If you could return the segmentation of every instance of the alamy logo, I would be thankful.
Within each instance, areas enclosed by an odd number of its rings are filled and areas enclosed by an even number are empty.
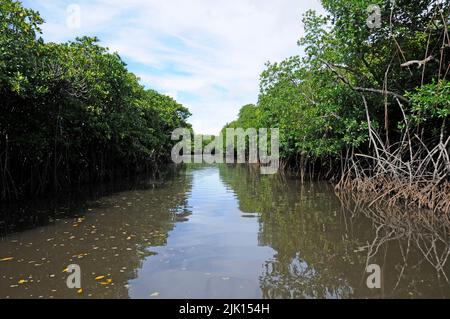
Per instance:
[[[66,12],[67,13],[66,24],[69,29],[72,30],[80,29],[81,27],[81,7],[77,4],[72,4],[67,7]]]
[[[382,27],[382,10],[380,6],[375,4],[372,4],[367,7],[366,11],[368,15],[368,17],[366,21],[366,25],[371,29],[377,29]],[[390,4],[391,16],[393,12],[395,8],[396,4],[396,0],[390,0]]]
[[[191,130],[184,128],[178,128],[172,134],[172,140],[177,141],[181,139],[173,148],[171,153],[173,162],[178,164],[183,163],[227,163],[229,164],[240,163],[261,164],[261,174],[275,174],[279,168],[279,129],[273,129],[259,128],[261,129],[250,128],[245,130],[241,128],[227,128],[226,133],[213,138],[209,145],[203,146],[203,136],[195,136],[193,140]]]
[[[375,264],[367,265],[366,272],[370,274],[367,279],[366,283],[368,288],[371,289],[380,289],[381,287],[381,269],[379,265]]]
[[[66,270],[66,271],[71,274],[67,277],[66,284],[69,289],[81,289],[81,269],[79,265],[75,264],[72,264],[68,266]]]
[[[380,28],[382,24],[381,23],[381,10],[380,6],[376,5],[370,5],[367,9],[367,14],[368,12],[369,16],[366,21],[367,26],[371,29],[378,28]]]

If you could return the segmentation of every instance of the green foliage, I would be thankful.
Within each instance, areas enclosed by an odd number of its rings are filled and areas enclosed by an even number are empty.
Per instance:
[[[415,91],[407,93],[406,95],[411,101],[412,106],[411,119],[417,124],[421,124],[427,120],[442,119],[448,119],[450,115],[450,81],[442,81],[437,84],[433,83],[425,85],[416,89]]]
[[[243,107],[238,119],[227,126],[280,128],[281,154],[286,160],[296,162],[301,158],[316,160],[338,160],[339,166],[341,155],[355,149],[366,154],[371,152],[368,140],[368,114],[372,125],[386,141],[394,142],[401,139],[403,125],[406,117],[416,124],[430,144],[440,136],[433,131],[424,129],[424,122],[438,128],[449,119],[449,83],[447,79],[450,53],[447,24],[450,16],[450,6],[448,1],[424,0],[415,1],[397,0],[394,5],[390,0],[323,0],[322,4],[329,14],[321,16],[310,10],[304,16],[305,35],[297,42],[304,52],[303,57],[295,56],[277,63],[269,63],[260,80],[260,94],[257,106],[252,108],[253,116],[250,121]],[[371,14],[368,10],[370,5],[378,5],[381,10],[381,28],[371,28],[366,24]],[[404,65],[407,61],[423,59],[430,56],[425,65],[417,68],[417,64]],[[367,103],[367,115],[364,99]]]
[[[177,127],[189,127],[185,120],[191,115],[188,110],[169,97],[143,87],[136,76],[128,71],[125,64],[118,55],[101,46],[97,38],[82,37],[64,44],[46,43],[38,37],[42,20],[36,12],[23,8],[19,1],[5,0],[0,3],[0,96],[1,103],[0,132],[0,154],[2,187],[0,198],[10,198],[43,191],[51,186],[56,189],[65,184],[93,181],[99,179],[110,178],[119,173],[136,171],[169,160],[172,145],[171,132]]]

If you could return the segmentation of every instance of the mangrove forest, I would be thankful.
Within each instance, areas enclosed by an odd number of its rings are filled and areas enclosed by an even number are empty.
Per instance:
[[[168,303],[150,303],[150,314],[159,310],[171,317],[270,317],[291,306],[295,312],[304,307],[297,303],[278,303],[268,299],[450,299],[450,4],[449,0],[245,0],[161,0],[149,1],[77,0],[70,4],[65,1],[32,0],[0,0],[0,300],[10,299],[177,299]],[[103,312],[111,308],[105,305],[97,308]],[[224,299],[213,305],[208,299]]]
[[[224,128],[239,128],[278,127],[281,135],[280,145],[284,166],[299,171],[302,179],[309,178],[333,180],[337,188],[369,194],[373,201],[386,200],[392,204],[399,203],[450,213],[450,137],[449,130],[450,106],[450,40],[448,26],[450,19],[450,6],[448,1],[421,0],[415,1],[403,0],[395,1],[323,0],[322,4],[329,14],[321,16],[310,10],[303,18],[306,34],[297,41],[306,54],[294,56],[280,62],[269,62],[261,76],[258,103],[246,105],[241,108],[238,119]],[[377,4],[380,16],[376,16],[377,10],[372,12],[370,4]],[[372,25],[377,18],[380,25]]]
[[[40,36],[40,26],[44,21],[37,12],[23,7],[20,2],[12,0],[1,0],[0,5],[0,92],[1,107],[0,126],[0,200],[12,200],[61,190],[71,185],[108,181],[115,177],[157,170],[160,164],[170,162],[171,134],[174,129],[180,127],[189,127],[186,120],[190,115],[189,110],[168,96],[143,88],[136,75],[128,71],[126,65],[117,53],[112,53],[106,48],[101,46],[97,38],[83,37],[67,43],[45,43]]]

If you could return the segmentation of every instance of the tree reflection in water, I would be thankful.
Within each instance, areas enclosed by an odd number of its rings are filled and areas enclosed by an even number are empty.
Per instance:
[[[175,223],[186,221],[190,213],[186,200],[191,187],[191,176],[186,174],[177,174],[177,178],[166,178],[162,181],[145,181],[137,186],[122,185],[120,193],[106,195],[104,191],[99,192],[87,202],[85,198],[75,201],[69,197],[53,205],[55,210],[65,210],[64,215],[39,217],[41,227],[32,228],[26,231],[11,234],[0,242],[1,256],[12,256],[13,260],[1,263],[0,282],[0,298],[129,298],[128,282],[136,277],[137,273],[146,257],[155,254],[151,248],[166,245],[168,234],[173,228]],[[79,294],[65,286],[65,279],[68,275],[62,271],[72,262],[81,266],[83,293]],[[28,216],[39,214],[31,202],[23,209]],[[95,278],[103,275],[113,281],[107,285],[101,285]],[[20,284],[21,279],[26,282]]]
[[[420,212],[396,208],[368,207],[348,194],[336,194],[332,186],[326,183],[318,182],[301,184],[296,177],[280,174],[272,176],[261,176],[257,167],[221,165],[220,170],[222,180],[237,194],[241,212],[246,213],[258,213],[260,222],[259,243],[273,248],[277,253],[264,263],[259,285],[265,298],[373,298],[450,297],[449,285],[447,279],[449,272],[447,258],[449,254],[448,239],[449,222],[446,217],[435,217]],[[371,289],[366,286],[366,264],[378,263],[382,270],[382,289]]]
[[[436,216],[426,212],[395,207],[367,206],[363,197],[345,193],[336,193],[331,185],[317,182],[301,184],[298,178],[282,174],[271,176],[260,175],[259,167],[240,165],[234,166],[221,165],[203,171],[209,179],[195,178],[203,174],[195,169],[158,181],[151,181],[118,193],[100,192],[78,202],[70,198],[52,204],[50,209],[44,204],[21,205],[14,210],[2,209],[0,229],[7,234],[0,242],[1,259],[8,256],[14,259],[0,262],[0,298],[78,298],[123,298],[147,296],[164,288],[166,296],[205,296],[230,297],[238,295],[271,298],[373,298],[450,297],[448,278],[450,274],[448,263],[450,222],[447,216]],[[66,273],[61,272],[72,262],[81,266],[83,292],[78,294],[65,286]],[[382,267],[382,289],[368,289],[366,266],[374,263]],[[113,280],[104,286],[94,279],[100,275]],[[25,231],[10,234],[14,224]],[[155,283],[154,277],[161,274],[170,275]],[[173,232],[174,224],[189,221],[185,224]],[[171,246],[166,243],[171,233]],[[186,295],[177,286],[186,288]],[[158,252],[158,257],[146,258]],[[247,290],[240,289],[244,282]],[[135,290],[137,284],[143,291]],[[195,215],[190,217],[193,208]]]

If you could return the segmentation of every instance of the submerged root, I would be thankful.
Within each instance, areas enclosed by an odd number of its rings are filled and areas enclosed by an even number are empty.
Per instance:
[[[450,255],[450,215],[446,214],[436,214],[434,211],[426,209],[416,209],[410,210],[404,209],[400,206],[392,205],[392,201],[378,201],[369,206],[367,198],[359,194],[344,192],[335,192],[345,210],[352,212],[352,217],[362,212],[372,223],[375,234],[374,238],[364,246],[359,249],[367,251],[367,256],[366,265],[371,264],[379,253],[391,243],[393,248],[396,244],[400,250],[403,261],[401,269],[399,271],[398,281],[393,289],[396,290],[403,278],[404,270],[411,264],[410,253],[413,250],[418,251],[426,262],[434,268],[438,277],[443,279],[450,284],[448,262]],[[386,207],[387,203],[391,207]]]
[[[358,192],[364,198],[369,202],[370,206],[378,202],[384,202],[390,206],[394,206],[402,204],[412,208],[420,208],[429,209],[438,213],[450,214],[450,181],[445,181],[438,184],[428,181],[418,181],[414,182],[398,180],[386,175],[378,175],[374,177],[361,177],[353,178],[349,177],[343,182],[338,185],[338,189]]]

